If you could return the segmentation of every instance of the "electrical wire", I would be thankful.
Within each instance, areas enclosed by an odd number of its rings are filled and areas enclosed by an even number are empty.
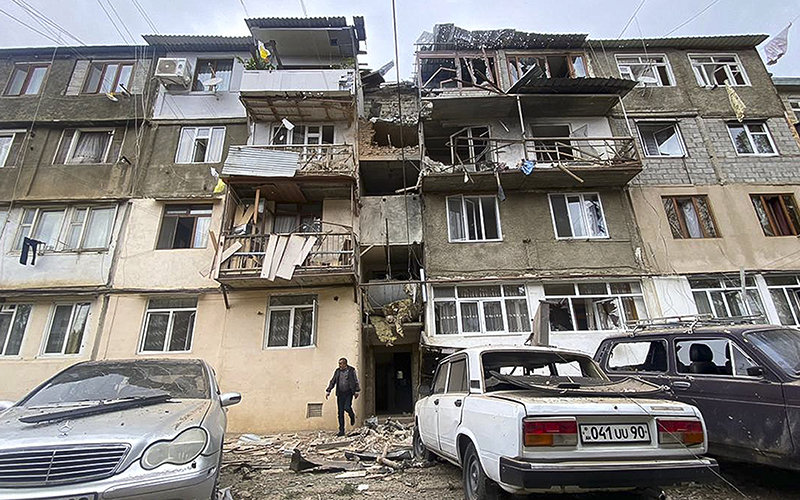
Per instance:
[[[663,35],[663,37],[666,37],[685,26],[701,15],[721,0],[713,0],[712,2],[685,21]]]
[[[53,42],[53,43],[60,44],[59,40],[56,39],[19,19],[1,8],[0,9],[0,13],[1,13],[15,21],[21,25],[42,36]]]
[[[136,39],[129,29],[128,29],[127,25],[117,11],[113,4],[112,0],[106,0],[106,1],[114,14],[122,25],[130,40],[132,44],[136,45]]]
[[[131,0],[134,6],[148,25],[156,34],[161,34],[147,12],[144,8],[139,2],[138,0]]]
[[[43,22],[52,27],[51,32],[53,28],[66,35],[76,41],[81,45],[86,46],[86,43],[61,26],[50,18],[24,0],[13,0],[11,1],[24,10],[30,16],[40,22],[40,25]]]
[[[249,18],[250,16],[248,12],[248,10],[244,1],[245,0],[239,0],[240,3],[244,11],[246,17]]]
[[[114,28],[122,39],[124,44],[129,44],[125,36],[116,23],[111,15],[103,4],[101,0],[96,0],[98,4],[104,12]]]
[[[636,15],[646,2],[648,0],[642,0],[636,8],[630,17],[618,36],[617,39],[620,39],[628,28],[634,19]]]

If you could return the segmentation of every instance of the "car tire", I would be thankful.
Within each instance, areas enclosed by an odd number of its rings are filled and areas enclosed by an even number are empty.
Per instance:
[[[641,500],[669,500],[665,492],[659,488],[644,488],[636,491],[637,498]]]
[[[479,457],[473,444],[469,443],[463,457],[462,464],[462,471],[464,494],[465,500],[499,500],[503,497],[501,488],[489,478],[486,475],[482,467]]]
[[[421,436],[418,425],[415,425],[413,433],[412,446],[414,457],[418,460],[426,462],[434,461],[435,457],[433,453],[429,451],[422,441]]]

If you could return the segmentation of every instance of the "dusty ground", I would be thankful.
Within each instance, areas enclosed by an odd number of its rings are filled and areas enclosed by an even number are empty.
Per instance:
[[[253,500],[331,500],[353,498],[367,500],[409,500],[414,499],[437,500],[459,500],[463,498],[461,487],[461,472],[457,467],[444,463],[426,468],[411,468],[381,476],[370,473],[373,478],[335,479],[336,473],[293,472],[289,470],[289,458],[276,445],[245,453],[227,451],[221,481],[221,487],[229,487],[234,500],[249,498]],[[684,486],[667,490],[669,500],[712,500],[735,499],[770,500],[800,500],[800,490],[797,486],[796,473],[763,467],[728,463],[722,463],[721,473],[729,485],[724,480],[714,484]],[[531,497],[536,500],[622,500],[634,496],[617,494],[601,495],[543,495]],[[325,456],[303,453],[313,460],[343,460],[340,454],[328,452]],[[257,466],[243,465],[245,456],[255,455]]]

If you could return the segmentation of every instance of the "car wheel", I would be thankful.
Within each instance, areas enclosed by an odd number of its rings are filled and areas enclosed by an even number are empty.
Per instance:
[[[480,460],[473,444],[470,443],[465,452],[462,464],[462,470],[465,500],[500,500],[502,491],[492,480],[487,477],[481,465]]]
[[[642,500],[669,500],[665,492],[659,488],[642,488],[644,489],[637,490],[638,498]]]
[[[414,456],[416,459],[427,462],[434,460],[434,456],[432,452],[429,451],[422,441],[418,425],[415,425],[414,428],[412,444]]]

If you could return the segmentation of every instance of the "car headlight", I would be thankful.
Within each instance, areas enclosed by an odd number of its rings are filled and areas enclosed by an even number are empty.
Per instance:
[[[145,451],[141,459],[142,467],[147,470],[153,469],[167,463],[178,465],[182,465],[188,463],[197,458],[206,446],[208,438],[205,430],[196,426],[183,432],[173,439],[168,441],[159,441],[149,446]]]

